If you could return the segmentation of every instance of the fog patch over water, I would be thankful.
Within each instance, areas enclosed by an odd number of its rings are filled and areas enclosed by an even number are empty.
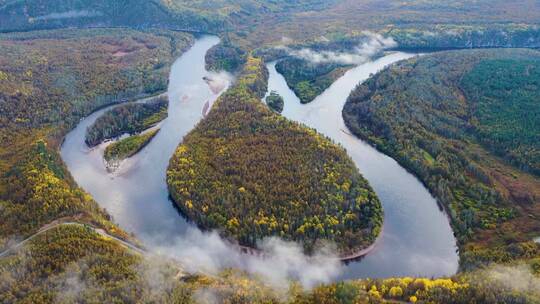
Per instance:
[[[234,76],[231,74],[225,71],[222,71],[218,72],[208,72],[208,74],[204,79],[213,93],[218,94],[224,90],[229,84],[234,82]]]
[[[284,241],[275,237],[266,238],[259,242],[258,247],[264,253],[259,255],[243,254],[236,248],[225,241],[215,232],[202,232],[195,228],[189,228],[185,235],[172,240],[156,240],[156,244],[147,244],[155,254],[167,256],[179,262],[186,267],[187,272],[200,272],[214,275],[227,268],[236,268],[257,276],[261,276],[268,284],[277,289],[286,289],[291,280],[299,281],[305,289],[309,289],[321,283],[329,283],[341,273],[342,265],[336,253],[336,249],[331,245],[326,245],[319,249],[310,256],[305,255],[301,246],[297,243]]]
[[[308,48],[294,49],[284,46],[277,47],[283,49],[291,56],[317,64],[326,63],[335,63],[349,65],[358,65],[366,62],[385,49],[396,47],[397,43],[390,37],[385,37],[379,34],[368,32],[362,32],[365,36],[365,41],[359,44],[353,51],[349,52],[325,51],[318,51]]]

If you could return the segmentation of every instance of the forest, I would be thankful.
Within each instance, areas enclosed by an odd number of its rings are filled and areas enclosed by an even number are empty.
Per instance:
[[[490,268],[462,274],[449,278],[414,278],[410,277],[379,279],[361,279],[321,285],[309,290],[292,282],[286,291],[277,291],[258,278],[236,270],[226,270],[215,276],[185,273],[180,265],[168,259],[148,257],[131,251],[85,226],[66,225],[57,228],[34,240],[21,253],[0,260],[0,302],[5,303],[15,303],[19,301],[34,303],[183,303],[210,303],[211,298],[202,295],[211,295],[220,299],[222,303],[270,303],[297,304],[326,303],[330,304],[345,303],[440,303],[444,304],[493,303],[538,303],[540,296],[534,284],[522,286],[520,292],[515,292],[509,285],[507,280],[523,279],[523,267]],[[525,279],[524,284],[530,283]]]
[[[172,0],[107,0],[93,1],[83,0],[68,2],[57,0],[48,1],[45,6],[39,0],[21,1],[0,1],[0,32],[11,32],[41,29],[53,29],[71,27],[114,27],[157,28],[188,31],[203,33],[212,33],[243,29],[248,29],[259,22],[260,17],[264,15],[272,15],[279,19],[302,10],[320,10],[338,2],[334,0],[267,1],[261,0],[226,0],[212,1],[192,0],[188,1]]]
[[[477,120],[473,126],[476,132],[476,137],[485,147],[499,155],[512,164],[524,171],[540,175],[540,58],[532,56],[530,60],[514,60],[510,59],[492,60],[485,60],[475,66],[471,72],[467,73],[460,83],[467,99],[471,104],[474,115]]]
[[[530,48],[536,48],[540,47],[540,31],[537,26],[518,23],[519,24],[491,25],[479,25],[475,26],[454,24],[440,25],[433,28],[405,28],[393,29],[387,32],[398,44],[400,49],[405,50],[425,50],[430,51],[434,50],[455,49],[482,48],[492,48],[496,47],[509,48],[523,47]]]
[[[70,1],[50,0],[43,6],[40,0],[17,1],[0,0],[0,32],[12,32],[42,29],[100,27],[130,27],[140,29],[156,28],[204,33],[227,34],[232,42],[225,51],[229,52],[238,47],[244,52],[266,46],[283,44],[283,39],[297,43],[319,40],[333,40],[361,35],[366,30],[392,36],[403,48],[416,49],[423,48],[434,49],[482,47],[540,47],[540,31],[537,26],[540,15],[534,1],[528,0],[505,1],[501,0],[481,0],[473,3],[463,0],[444,1],[440,0],[396,2],[375,0],[361,2],[336,0],[269,1],[261,0],[213,0],[209,1],[193,0],[188,1],[172,0],[110,0],[90,1],[86,0]]]
[[[142,134],[138,134],[130,136],[126,138],[114,142],[107,146],[104,152],[104,159],[108,162],[120,161],[124,159],[128,158],[134,155],[144,148],[153,138],[159,132],[159,128],[154,130],[151,130]]]
[[[494,49],[486,50],[452,51],[417,57],[387,68],[357,87],[351,94],[343,110],[343,116],[350,130],[397,160],[422,180],[448,212],[460,247],[460,264],[462,269],[469,269],[494,262],[506,263],[519,259],[531,259],[540,253],[540,247],[531,240],[540,233],[540,191],[540,179],[532,174],[534,166],[533,152],[538,150],[538,111],[537,66],[540,53],[532,50],[514,50]],[[533,163],[523,163],[524,158]]]
[[[166,31],[140,32],[124,29],[109,30],[94,29],[92,30],[68,30],[46,31],[0,35],[0,43],[3,52],[0,58],[2,79],[1,92],[4,102],[0,103],[0,125],[14,124],[19,127],[34,127],[59,123],[68,125],[72,124],[95,109],[111,104],[151,95],[162,92],[167,88],[168,72],[173,59],[184,51],[192,42],[192,37],[186,34]]]
[[[266,92],[266,74],[263,63],[249,55],[278,46],[308,46],[317,51],[325,44],[333,50],[356,46],[366,30],[392,37],[403,51],[507,47],[540,48],[540,36],[538,0],[463,0],[396,1],[313,0],[285,1],[247,0],[75,0],[0,0],[0,219],[0,252],[37,232],[41,233],[23,246],[0,257],[0,303],[211,303],[216,300],[228,303],[539,303],[540,249],[532,240],[540,235],[540,186],[538,172],[538,51],[526,50],[471,50],[430,54],[391,66],[354,90],[343,114],[350,130],[400,162],[428,187],[448,213],[459,243],[460,273],[446,278],[417,278],[360,279],[303,288],[296,282],[276,291],[268,279],[230,268],[216,274],[187,273],[177,261],[132,250],[111,237],[140,246],[135,237],[123,231],[73,179],[58,154],[63,137],[81,118],[105,106],[159,94],[166,91],[170,66],[192,43],[195,35],[217,33],[223,40],[207,54],[207,67],[214,70],[226,69],[243,75],[209,114],[220,122],[203,121],[171,160],[169,187],[180,208],[202,226],[212,221],[246,245],[255,240],[240,236],[254,228],[256,237],[284,234],[283,238],[305,240],[314,237],[338,241],[343,252],[370,244],[382,225],[382,210],[376,197],[343,150],[312,129],[286,121],[260,101]],[[233,179],[210,185],[221,192],[205,192],[196,187],[188,194],[174,187],[192,177],[190,170],[221,182],[225,173]],[[131,154],[149,133],[142,133],[111,147],[111,155]],[[204,208],[201,197],[219,207],[221,203],[242,202],[241,208],[226,207],[231,213]],[[274,184],[299,200],[283,201],[270,185]],[[251,205],[257,196],[265,197],[266,209]],[[302,164],[297,171],[279,170],[293,162]],[[305,95],[312,96],[318,85],[309,83]],[[304,79],[310,82],[327,74],[314,74]],[[298,213],[302,216],[295,231],[291,228]],[[324,199],[313,205],[308,194]],[[224,194],[225,200],[216,201],[215,196]],[[56,223],[55,229],[39,232]],[[186,169],[187,176],[175,176]]]
[[[273,110],[278,113],[282,112],[284,108],[284,102],[283,97],[280,96],[277,92],[273,91],[265,98],[265,100],[269,108]]]
[[[206,53],[205,57],[206,69],[216,71],[221,71],[236,72],[242,67],[247,55],[245,51],[241,48],[233,44],[228,36],[225,36],[220,43],[213,47]]]
[[[319,95],[331,85],[336,80],[344,74],[351,66],[338,63],[314,63],[303,59],[291,57],[278,61],[276,65],[276,70],[282,75],[283,75],[289,87],[293,90],[303,104],[313,101],[314,98]]]
[[[249,57],[236,84],[218,99],[208,116],[198,124],[194,130],[188,134],[171,159],[167,174],[167,181],[171,195],[182,212],[201,227],[207,229],[219,229],[225,237],[238,241],[241,245],[256,246],[256,241],[266,236],[279,236],[284,239],[300,241],[308,253],[321,244],[323,240],[335,241],[341,254],[348,255],[370,245],[379,233],[382,225],[382,213],[380,201],[344,150],[322,135],[300,124],[291,122],[272,111],[260,100],[266,92],[267,70],[259,58]]]
[[[86,131],[85,141],[89,147],[93,147],[101,143],[106,140],[114,139],[126,133],[132,135],[148,129],[156,125],[167,117],[168,103],[168,98],[164,96],[159,96],[145,102],[139,103],[130,103],[117,106],[107,111],[96,120]]]
[[[514,268],[491,268],[457,275],[451,278],[416,278],[410,277],[379,279],[369,279],[346,281],[319,286],[309,293],[299,293],[291,303],[414,303],[466,304],[473,303],[536,303],[540,300],[540,296],[536,289],[534,276],[530,275],[530,281],[526,282],[519,294],[508,287],[510,280],[521,279],[523,269],[518,266]]]

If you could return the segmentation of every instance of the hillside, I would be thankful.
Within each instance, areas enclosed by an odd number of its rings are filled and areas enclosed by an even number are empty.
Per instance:
[[[241,47],[244,51],[270,45],[277,45],[329,39],[333,40],[360,35],[367,30],[391,36],[404,48],[438,48],[503,47],[540,47],[540,30],[538,26],[540,15],[537,2],[533,0],[506,1],[500,0],[483,0],[472,3],[463,0],[451,1],[434,0],[426,1],[389,2],[385,0],[356,1],[352,0],[303,0],[299,1],[231,0],[210,1],[150,0],[49,1],[45,4],[40,0],[18,1],[0,1],[0,32],[73,27],[108,27],[157,28],[216,33],[230,36],[235,47]]]
[[[200,32],[219,32],[257,23],[262,14],[286,14],[303,9],[322,9],[335,2],[335,0],[269,1],[256,0],[226,1],[206,1],[192,0],[188,1],[170,0],[106,0],[90,1],[86,0],[64,1],[54,0],[45,2],[38,0],[28,1],[8,1],[0,2],[0,31],[14,31],[71,27],[125,27],[144,28],[153,27]]]
[[[0,31],[17,31],[43,29],[52,29],[70,27],[126,27],[143,28],[154,27],[202,31],[208,31],[218,27],[224,23],[218,16],[205,16],[189,10],[175,11],[170,10],[165,4],[158,0],[123,0],[119,1],[109,0],[87,1],[89,0],[62,1],[56,0],[43,2],[38,0],[30,1],[8,1],[0,7]]]
[[[288,85],[296,94],[302,103],[308,103],[312,101],[332,84],[336,80],[344,74],[350,66],[337,63],[314,63],[293,57],[280,60],[276,65],[276,69],[286,80]]]
[[[448,211],[460,246],[461,266],[465,269],[492,262],[508,262],[518,259],[529,259],[539,255],[540,247],[531,240],[540,233],[540,179],[535,174],[538,164],[538,138],[540,121],[538,121],[538,70],[540,66],[540,53],[534,50],[489,50],[455,51],[438,53],[408,60],[386,69],[356,88],[349,98],[343,111],[343,117],[351,131],[394,158],[420,178]]]
[[[266,92],[267,71],[260,59],[250,58],[235,86],[218,100],[209,114],[190,134],[186,136],[171,160],[167,175],[167,180],[172,197],[184,214],[204,229],[219,229],[224,236],[237,240],[242,245],[255,246],[257,241],[268,236],[279,236],[287,240],[300,241],[309,253],[323,240],[330,240],[336,243],[340,252],[345,255],[351,254],[370,245],[381,230],[382,218],[381,206],[375,194],[360,174],[344,150],[313,130],[289,121],[272,111],[259,100]]]
[[[473,126],[476,132],[476,137],[486,148],[499,155],[512,164],[524,171],[540,175],[540,60],[534,56],[530,59],[516,60],[512,59],[484,60],[464,76],[460,84],[466,97],[470,102],[475,120]]]
[[[520,0],[511,2],[500,0],[480,0],[473,3],[465,0],[456,0],[452,1],[434,0],[395,1],[377,0],[358,1],[354,0],[342,0],[322,10],[305,13],[295,13],[287,18],[276,16],[269,16],[265,18],[243,37],[237,38],[259,43],[252,46],[260,45],[261,41],[275,45],[283,44],[284,36],[289,41],[300,42],[324,39],[334,40],[347,36],[356,36],[367,30],[384,33],[394,37],[399,44],[408,47],[466,48],[483,45],[488,46],[539,46],[539,37],[538,20],[540,20],[540,12],[538,2],[533,0]]]

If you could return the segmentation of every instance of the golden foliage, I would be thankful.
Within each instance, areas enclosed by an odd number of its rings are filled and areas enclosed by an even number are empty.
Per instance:
[[[267,236],[280,236],[286,239],[302,241],[308,250],[312,250],[319,240],[336,241],[341,252],[348,253],[367,246],[375,239],[382,220],[382,213],[379,201],[344,150],[317,132],[300,124],[291,122],[273,112],[259,99],[266,91],[266,81],[267,73],[261,60],[250,56],[236,84],[217,101],[208,116],[186,137],[171,159],[167,175],[167,180],[172,197],[183,212],[202,227],[210,229],[219,228],[225,236],[238,240],[241,244],[254,246],[257,240]]]

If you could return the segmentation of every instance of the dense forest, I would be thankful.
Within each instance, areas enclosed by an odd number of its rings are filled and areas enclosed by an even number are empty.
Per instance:
[[[235,72],[242,67],[243,64],[247,55],[245,51],[239,47],[233,44],[228,36],[225,36],[220,43],[211,48],[205,55],[206,68],[209,70],[218,71],[224,70],[230,72]]]
[[[342,303],[500,303],[537,303],[540,299],[533,276],[523,277],[523,266],[496,267],[458,275],[451,278],[415,278],[361,279],[317,286],[312,290],[303,289],[300,285],[292,283],[286,291],[277,291],[258,278],[233,270],[227,270],[215,276],[187,274],[175,261],[143,255],[130,250],[85,226],[65,225],[54,229],[35,239],[19,254],[0,259],[0,302],[5,303],[16,303],[20,301],[34,303],[192,303],[209,303],[218,296],[222,303],[279,303],[300,304],[323,303],[333,304]],[[508,282],[520,279],[519,293]]]
[[[165,31],[139,32],[123,29],[111,30],[99,29],[94,30],[68,30],[46,31],[0,35],[0,45],[2,49],[1,66],[1,92],[4,102],[0,103],[0,125],[14,124],[19,127],[32,127],[58,123],[71,124],[98,107],[163,92],[167,88],[169,68],[173,59],[180,55],[192,41],[192,36],[181,33]]]
[[[265,98],[265,101],[269,107],[271,109],[278,113],[282,112],[284,108],[284,102],[283,97],[280,96],[277,92],[273,91]]]
[[[192,0],[188,1],[174,0],[107,0],[91,1],[85,0],[69,1],[51,0],[45,5],[39,0],[27,1],[0,1],[0,31],[23,31],[41,29],[52,29],[70,27],[104,27],[163,28],[173,30],[193,31],[202,33],[207,32],[215,33],[242,28],[247,31],[250,27],[258,23],[261,15],[272,15],[281,20],[283,15],[289,15],[302,10],[321,10],[337,2],[336,0],[265,1],[261,0],[226,0],[212,1]]]
[[[324,9],[302,14],[294,14],[292,18],[269,16],[260,21],[251,31],[245,30],[238,34],[238,43],[247,43],[255,48],[263,44],[278,45],[283,43],[283,37],[292,42],[301,42],[309,40],[333,40],[361,35],[367,30],[391,36],[401,45],[408,48],[438,48],[505,47],[540,47],[538,22],[540,15],[537,2],[529,0],[518,0],[510,2],[502,0],[481,0],[477,1],[457,0],[450,1],[436,0],[425,1],[419,0],[399,1],[371,0],[362,2],[354,1],[341,1]]]
[[[7,303],[166,303],[191,304],[206,303],[206,299],[201,295],[206,291],[223,299],[223,303],[279,303],[279,295],[261,281],[236,271],[230,270],[214,275],[188,274],[177,262],[162,256],[156,257],[131,250],[107,236],[102,235],[88,226],[67,224],[55,228],[35,238],[16,254],[0,259],[0,303]]]
[[[144,148],[153,138],[159,132],[159,128],[155,130],[151,130],[142,134],[133,135],[110,144],[106,148],[104,152],[104,158],[107,162],[111,162],[118,161],[128,158],[134,155]]]
[[[156,125],[167,117],[168,103],[168,98],[164,96],[157,97],[145,102],[137,103],[131,103],[117,106],[101,115],[87,130],[85,140],[88,146],[92,147],[97,145],[106,140],[113,139],[127,133],[132,135],[143,131]]]
[[[301,42],[327,39],[332,40],[360,35],[367,30],[391,36],[404,48],[438,48],[503,47],[540,47],[540,30],[537,25],[540,18],[536,2],[531,0],[518,0],[510,2],[501,0],[481,0],[473,3],[464,0],[444,1],[440,0],[396,2],[380,0],[358,1],[324,0],[280,1],[250,0],[213,0],[209,1],[151,0],[48,1],[46,6],[39,0],[17,1],[0,1],[0,32],[8,32],[73,27],[113,27],[156,28],[193,31],[200,33],[212,33],[227,34],[234,43],[219,51],[229,53],[239,46],[244,51],[264,46],[281,44],[285,41]]]
[[[324,239],[336,242],[341,253],[350,254],[371,244],[380,231],[382,220],[381,206],[375,194],[360,174],[344,150],[313,130],[289,121],[267,108],[260,100],[266,92],[267,71],[261,59],[250,57],[234,87],[220,97],[207,117],[186,137],[171,159],[167,175],[167,180],[172,197],[184,214],[205,229],[220,229],[225,236],[236,239],[241,245],[255,246],[257,241],[266,236],[279,236],[285,239],[301,241],[308,252],[312,250]]]
[[[522,170],[531,172],[540,176],[540,58],[531,56],[531,60],[515,60],[511,59],[493,60],[486,60],[476,65],[474,69],[463,77],[460,85],[471,105],[474,116],[477,120],[473,126],[476,132],[476,137],[482,144]]]
[[[534,153],[538,153],[538,107],[538,83],[537,72],[540,53],[536,51],[495,49],[491,50],[457,51],[445,52],[414,58],[386,69],[356,88],[349,98],[343,111],[343,117],[351,131],[394,158],[420,178],[448,211],[454,231],[459,241],[461,267],[465,269],[492,262],[509,262],[515,259],[529,259],[540,255],[540,247],[531,240],[540,233],[540,178],[524,171],[534,169]]]
[[[293,90],[303,104],[310,102],[330,86],[333,82],[344,74],[351,66],[332,62],[328,63],[315,63],[303,59],[291,57],[278,61],[276,65],[276,70],[283,75],[289,87]]]

